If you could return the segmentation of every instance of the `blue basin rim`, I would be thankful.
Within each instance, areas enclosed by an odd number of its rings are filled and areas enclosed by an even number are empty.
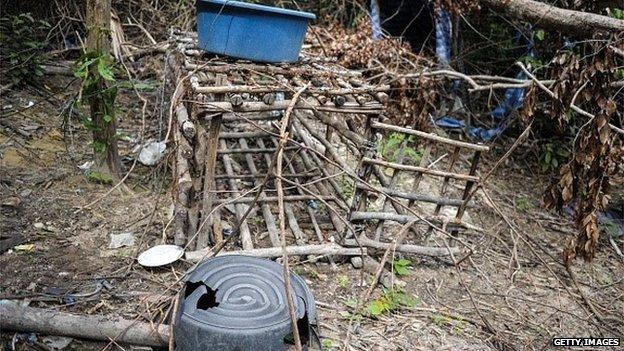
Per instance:
[[[292,10],[269,6],[257,4],[247,3],[239,1],[221,0],[199,0],[200,2],[214,4],[218,5],[231,7],[235,7],[263,12],[268,12],[277,14],[284,15],[299,17],[314,20],[316,19],[316,15],[312,13]]]

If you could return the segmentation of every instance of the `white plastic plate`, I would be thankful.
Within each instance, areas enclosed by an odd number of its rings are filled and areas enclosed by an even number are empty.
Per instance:
[[[146,267],[156,267],[166,265],[174,262],[181,258],[184,253],[184,249],[182,247],[174,245],[157,245],[143,252],[139,255],[137,259],[139,264]]]

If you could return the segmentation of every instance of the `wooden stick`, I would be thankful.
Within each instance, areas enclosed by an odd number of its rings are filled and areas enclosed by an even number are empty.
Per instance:
[[[274,75],[294,76],[303,75],[313,77],[330,76],[341,75],[353,77],[361,77],[362,73],[358,71],[346,70],[328,70],[314,69],[303,67],[281,67],[273,65],[245,64],[238,63],[233,67],[230,63],[225,63],[221,66],[216,63],[213,65],[200,65],[189,63],[185,63],[185,68],[189,70],[200,70],[209,72],[228,73],[232,72],[234,70],[242,70],[254,72],[268,73]]]
[[[223,117],[223,122],[229,122],[252,121],[268,121],[275,120],[279,119],[279,116],[268,114],[265,115],[261,114],[257,114],[249,116],[245,116],[244,118],[238,114],[229,113],[225,113]],[[211,111],[206,111],[209,112]]]
[[[427,167],[429,163],[429,159],[431,152],[433,146],[431,142],[426,142],[425,149],[421,157],[419,164],[420,167]],[[423,173],[417,173],[414,177],[412,188],[412,193],[417,193],[421,181],[423,177]],[[408,203],[408,207],[412,207],[414,201],[410,200]]]
[[[306,150],[301,150],[301,158],[307,170],[320,169],[324,177],[326,177],[334,190],[334,194],[342,201],[342,205],[346,205],[346,197],[334,178],[332,178],[327,168],[320,160],[314,152],[309,152]],[[297,119],[293,124],[293,128],[296,136],[300,139],[302,139],[303,132],[298,123],[301,119]],[[330,195],[331,193],[325,186],[324,184],[317,184],[317,188],[322,195]],[[337,151],[333,148],[329,153],[337,156]],[[344,228],[343,222],[339,221],[336,223],[341,223],[338,227]],[[336,162],[342,167],[344,161],[340,162]],[[312,145],[306,145],[311,149]],[[317,134],[314,138],[321,135]]]
[[[306,210],[309,216],[316,236],[319,243],[325,242],[323,235],[316,219],[315,210],[309,206],[305,205]],[[298,184],[297,188],[297,192],[301,195],[305,195],[304,191],[300,187],[300,182],[296,178],[294,183]],[[295,167],[294,162],[288,162],[287,166],[290,171],[294,173],[297,171]],[[335,264],[332,257],[329,257],[329,260],[332,265],[336,265]],[[314,188],[319,189],[314,184],[310,187]],[[273,137],[273,143],[277,142]],[[305,165],[303,169],[305,172]]]
[[[404,195],[412,195],[410,194],[404,194],[397,192],[393,190],[394,186],[400,172],[397,170],[393,170],[389,183],[388,187],[382,188],[391,191],[386,193],[391,196],[393,196],[405,198],[406,197],[389,194],[391,193],[389,192],[398,193]],[[408,140],[406,137],[401,143],[397,160],[398,163],[403,163],[404,158]],[[383,221],[379,221],[376,226],[375,233],[375,240],[379,240],[381,236],[384,222]],[[368,187],[361,183],[356,182],[356,189],[362,190],[371,191],[372,187]],[[389,208],[389,200],[387,195],[384,199],[382,208],[383,212],[387,212]],[[422,175],[420,172],[416,176]]]
[[[382,266],[377,260],[370,256],[362,256],[362,268],[371,274],[375,274],[381,269],[381,273],[379,281],[384,287],[390,289],[396,286],[406,285],[406,284],[396,277],[394,273]],[[366,250],[366,248],[362,248],[362,249]]]
[[[297,217],[294,212],[292,205],[288,203],[284,203],[284,210],[287,218],[288,224],[295,238],[295,242],[299,245],[304,245],[308,242],[307,234],[301,230],[299,226],[297,221]]]
[[[403,215],[387,212],[368,212],[356,211],[351,214],[351,220],[355,221],[372,220],[388,220],[400,223],[406,223],[415,219],[421,219],[417,217],[409,215]],[[480,231],[481,229],[470,224],[458,220],[439,217],[421,217],[429,222],[446,223],[448,227],[458,227]]]
[[[457,209],[456,219],[462,220],[461,219],[467,206],[467,201],[470,197],[470,193],[475,183],[470,181],[468,181],[465,187],[462,197],[462,205]],[[473,159],[471,163],[471,168],[469,172],[470,175],[475,175],[481,153],[479,152],[475,152]]]
[[[231,102],[206,102],[194,101],[195,104],[202,107],[203,110],[209,112],[256,112],[267,111],[286,110],[290,104],[292,100],[277,101],[271,105],[267,105],[262,102],[244,102],[242,105],[237,107],[232,105]],[[321,106],[317,103],[310,100],[304,101],[302,100],[295,105],[294,109],[302,109],[323,111],[339,113],[368,114],[379,114],[384,112],[383,106],[377,103],[368,103],[363,106],[356,103],[346,103],[339,107],[329,103]]]
[[[450,164],[448,170],[451,175],[456,164],[459,157],[460,151],[460,147],[455,146],[451,158]],[[451,176],[444,176],[443,182],[440,188],[439,193],[440,196],[444,196],[446,193]],[[437,204],[434,210],[434,215],[438,215],[441,210],[443,206],[442,204]]]
[[[262,173],[256,174],[235,174],[231,176],[224,174],[215,175],[215,179],[231,179],[229,178],[236,179],[261,179],[265,178],[268,174]],[[305,173],[284,173],[282,176],[286,178],[313,178],[317,177],[321,174],[313,169],[312,171]],[[272,176],[272,174],[268,175]]]
[[[406,236],[410,229],[417,221],[410,221],[402,227],[392,244],[388,245],[381,260],[379,268],[375,273],[373,279],[362,300],[365,305],[370,298],[374,288],[376,287],[383,272],[383,269],[386,263],[391,252],[394,254],[397,246],[400,245]],[[365,238],[366,240],[366,235],[362,235],[359,239]]]
[[[308,242],[307,234],[301,230],[298,224],[297,218],[294,212],[291,204],[285,202],[284,209],[288,218],[288,223],[298,245],[304,245]],[[294,172],[294,168],[291,161],[289,163],[288,157],[284,154],[283,156],[285,161],[287,162],[287,166],[291,172]],[[272,142],[279,148],[279,141],[274,138],[271,138]],[[300,196],[305,196],[302,191],[298,186],[297,190]],[[297,180],[294,181],[298,184],[300,183]],[[285,196],[284,198],[284,199],[289,196]],[[307,204],[305,207],[308,208]]]
[[[245,218],[243,217],[246,212],[245,206],[240,203],[235,204],[235,209],[237,220],[241,222],[240,232],[241,242],[244,250],[248,250],[253,249],[253,243],[251,237],[251,233]],[[222,154],[223,165],[226,172],[226,174],[230,175],[234,174],[230,158],[227,154]],[[230,190],[236,193],[238,191],[238,187],[234,179],[229,179],[228,182]],[[227,149],[227,145],[225,140],[220,139],[221,150]]]
[[[229,86],[216,86],[202,87],[202,86],[194,88],[194,92],[208,94],[213,93],[266,93],[277,92],[292,91],[294,87],[288,86],[264,85],[251,86],[243,85],[233,85]],[[344,95],[351,94],[373,94],[377,92],[385,92],[390,90],[390,85],[380,85],[378,86],[372,86],[356,88],[347,88],[339,89],[323,87],[313,88],[309,88],[306,94]]]
[[[219,135],[219,138],[228,139],[253,138],[263,137],[267,137],[271,135],[272,134],[262,131],[248,131],[246,132],[224,132]]]
[[[183,103],[179,103],[176,109],[176,114],[177,118],[178,126],[184,135],[188,140],[192,140],[196,134],[197,130],[194,124],[189,119],[188,112],[186,108]]]
[[[12,301],[0,300],[0,324],[3,331],[26,332],[31,332],[48,335],[58,335],[86,339],[107,341],[114,340],[119,343],[126,344],[143,345],[155,347],[166,347],[169,339],[169,326],[162,324],[158,325],[127,320],[122,318],[97,315],[79,315],[51,310],[20,306]],[[355,250],[359,253],[359,249],[350,249]]]
[[[225,149],[218,150],[218,154],[234,154],[249,153],[253,154],[266,153],[273,153],[278,150],[275,148],[249,148],[247,149],[231,149],[223,150]],[[300,147],[295,146],[291,146],[289,147],[284,147],[285,152],[286,151],[291,151],[299,149]]]
[[[269,238],[273,246],[277,247],[280,243],[279,238],[279,233],[276,225],[275,218],[272,213],[268,204],[265,202],[261,204],[261,208],[269,236]],[[252,174],[257,175],[258,173],[252,154],[246,154],[245,156],[247,164],[249,169]],[[239,143],[242,149],[248,149],[248,144],[244,138],[240,138]],[[254,177],[254,187],[260,186],[260,181]],[[258,199],[259,202],[263,197],[267,198],[265,192],[263,191]],[[252,201],[255,199],[251,197]]]
[[[283,267],[283,276],[286,294],[287,303],[291,322],[292,333],[294,337],[294,344],[297,351],[302,350],[300,337],[297,322],[297,318],[295,308],[293,302],[293,296],[287,248],[285,226],[285,213],[283,197],[284,197],[281,174],[282,174],[282,162],[283,148],[287,141],[291,125],[289,118],[300,96],[308,87],[307,84],[295,93],[285,112],[280,125],[280,137],[276,159],[276,167],[275,171],[276,177],[275,181],[277,190],[279,214],[280,237],[282,253]]]
[[[322,255],[326,255],[331,256],[335,255],[352,256],[358,256],[362,255],[362,252],[360,248],[347,248],[334,243],[328,244],[305,245],[287,246],[286,249],[286,253],[291,256]],[[272,247],[270,248],[256,248],[251,250],[223,251],[218,253],[217,256],[228,255],[244,255],[258,257],[273,258],[282,256],[283,252],[281,247]],[[196,262],[205,257],[210,251],[208,248],[203,250],[186,252],[185,257],[188,261]],[[364,247],[364,255],[368,254]]]
[[[576,11],[559,8],[546,3],[532,0],[480,0],[480,2],[490,7],[498,12],[500,11],[512,17],[532,23],[544,28],[548,28],[559,32],[570,33],[584,37],[591,37],[592,34],[599,30],[615,33],[620,33],[624,32],[624,21],[622,20],[588,12]]]
[[[391,189],[390,188],[369,186],[361,183],[356,184],[356,186],[359,189],[387,194],[387,195],[415,201],[431,203],[449,206],[461,206],[465,202],[461,199],[456,199],[430,196],[426,195],[421,195],[406,193]],[[471,202],[467,207],[475,206]]]
[[[188,159],[184,157],[182,148],[177,148],[176,157],[176,167],[177,185],[174,200],[174,216],[175,220],[174,241],[175,245],[183,246],[187,240],[188,210],[190,206],[190,191],[193,185],[191,177]],[[174,130],[174,140],[179,145],[181,144],[181,140],[185,140],[179,130]]]
[[[214,220],[214,216],[210,215],[212,208],[212,203],[214,199],[214,195],[213,191],[217,189],[214,177],[216,173],[216,162],[218,147],[218,136],[220,132],[222,121],[222,113],[210,119],[210,126],[207,137],[203,193],[202,210],[201,215],[202,221],[206,221],[206,225],[204,226],[203,230],[198,233],[196,246],[198,250],[207,246],[209,237],[211,232],[215,244],[220,243],[223,239],[220,223]],[[225,83],[226,79],[225,75],[217,75],[217,83]]]
[[[310,134],[325,146],[326,150],[328,151],[331,156],[331,159],[339,165],[342,169],[347,170],[351,170],[351,166],[350,168],[343,159],[339,156],[337,151],[330,142],[325,139],[304,117],[295,112],[295,116],[297,117],[297,121],[302,124]],[[296,123],[294,128],[297,128]]]
[[[415,166],[404,165],[396,163],[388,162],[381,160],[364,157],[363,162],[392,168],[407,171],[418,172],[441,177],[447,177],[462,180],[477,182],[480,179],[476,176],[454,173],[442,171],[435,170],[423,167]]]
[[[481,151],[488,151],[489,147],[481,145],[459,141],[443,137],[430,133],[428,133],[412,129],[400,127],[379,122],[373,122],[371,127],[378,129],[386,130],[413,135],[430,140],[439,142],[454,146],[476,150]]]

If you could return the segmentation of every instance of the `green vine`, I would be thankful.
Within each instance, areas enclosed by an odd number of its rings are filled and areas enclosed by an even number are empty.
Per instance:
[[[112,123],[115,117],[115,102],[117,94],[117,88],[115,74],[115,65],[110,55],[106,54],[100,54],[93,52],[87,52],[78,63],[74,71],[74,75],[78,78],[82,79],[82,86],[76,103],[81,103],[85,98],[93,105],[95,104],[102,107],[95,117],[100,117],[105,124]],[[95,131],[99,129],[97,121],[96,122],[93,116],[83,118],[82,123],[88,130]],[[106,151],[107,145],[100,140],[93,140],[92,146],[95,152],[102,153]]]

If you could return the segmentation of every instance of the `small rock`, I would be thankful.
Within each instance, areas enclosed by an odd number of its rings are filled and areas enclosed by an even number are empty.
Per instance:
[[[19,194],[20,196],[24,198],[27,197],[32,194],[32,190],[30,189],[26,189],[22,190]]]
[[[354,268],[359,269],[363,267],[363,261],[361,257],[352,257],[351,260],[351,264],[352,264]]]
[[[138,161],[147,166],[151,166],[156,165],[165,154],[166,147],[166,143],[163,141],[159,142],[150,142],[144,145],[139,154]]]
[[[86,161],[86,162],[78,166],[78,168],[84,172],[86,172],[90,170],[94,164],[94,161]]]
[[[110,249],[117,249],[125,246],[129,247],[133,246],[135,242],[135,238],[133,233],[131,232],[125,232],[127,233],[115,234],[111,234],[111,240],[109,246]]]
[[[21,244],[23,245],[18,245],[14,247],[13,248],[14,251],[19,252],[33,252],[35,249],[35,245],[33,244]]]
[[[2,202],[2,206],[6,207],[10,207],[14,208],[18,207],[21,203],[22,202],[20,198],[16,196],[10,196],[12,197],[5,198]]]
[[[73,339],[69,337],[51,336],[47,336],[42,338],[42,342],[47,346],[53,349],[57,350],[61,350],[66,348],[73,340]]]
[[[34,223],[34,228],[42,230],[40,229],[44,229],[45,226],[44,223],[40,222],[36,222],[38,223]]]
[[[55,227],[51,225],[49,225],[44,228],[45,231],[53,233],[57,233],[59,231],[58,228]]]

